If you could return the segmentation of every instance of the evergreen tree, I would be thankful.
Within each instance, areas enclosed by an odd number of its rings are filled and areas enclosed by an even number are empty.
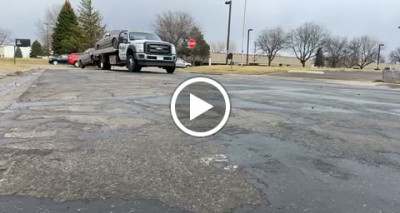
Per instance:
[[[320,47],[317,51],[315,63],[316,68],[317,67],[324,67],[325,63],[324,55],[323,53],[323,49],[321,48]]]
[[[71,5],[69,1],[70,0],[66,0],[62,8],[58,17],[56,27],[54,28],[53,39],[53,50],[55,54],[70,54],[70,53],[83,51],[84,47],[85,48],[83,43],[84,39],[82,31],[79,27],[78,24],[77,18]]]
[[[23,55],[21,50],[20,47],[17,47],[15,54],[15,57],[18,58],[23,58]]]
[[[100,13],[100,12],[95,10],[92,4],[92,0],[81,0],[80,6],[79,9],[79,15],[78,19],[80,26],[82,29],[84,34],[85,40],[85,49],[92,47],[94,47],[96,42],[102,37],[105,31],[106,26],[102,24],[102,17]]]
[[[191,50],[190,48],[189,50],[187,43],[183,44],[182,46],[178,48],[178,55],[189,57],[191,57],[191,59],[193,63],[198,60],[200,61],[204,61],[206,59],[210,56],[210,48],[209,44],[205,41],[204,36],[199,27],[193,27],[190,33],[189,34],[190,39],[195,39],[197,44],[195,48]]]
[[[42,46],[38,40],[35,40],[33,44],[32,44],[30,56],[32,58],[37,58],[39,56],[43,56],[43,50]]]

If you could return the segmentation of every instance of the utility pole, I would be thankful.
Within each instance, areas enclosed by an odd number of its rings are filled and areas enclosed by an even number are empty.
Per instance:
[[[244,44],[245,30],[246,20],[247,4],[247,0],[245,0],[244,11],[243,23],[242,38],[242,44],[241,59],[241,63],[243,66],[243,62],[244,48]]]
[[[249,65],[249,50],[250,46],[249,48],[250,44],[250,32],[254,30],[252,29],[248,29],[248,33],[247,44],[247,50],[246,61],[246,65]]]
[[[232,0],[228,1],[226,1],[225,4],[228,5],[229,5],[229,10],[228,27],[227,44],[226,43],[227,47],[227,50],[226,65],[228,65],[228,55],[230,52],[230,39],[231,25],[231,21],[232,5]]]
[[[385,45],[383,44],[379,44],[378,53],[377,69],[378,70],[380,70],[379,66],[380,64],[380,59],[381,47]]]
[[[14,49],[14,66],[16,63],[16,45],[17,45],[15,42]]]
[[[347,69],[348,65],[347,63],[348,51],[347,50],[343,50],[344,56],[345,56],[344,59],[344,65]]]

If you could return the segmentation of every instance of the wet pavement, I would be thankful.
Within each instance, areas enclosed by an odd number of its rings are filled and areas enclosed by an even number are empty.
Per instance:
[[[169,102],[176,87],[185,80],[199,75],[180,72],[170,75],[158,71],[138,73],[94,70],[67,69],[63,70],[47,70],[22,81],[18,87],[27,87],[26,92],[0,112],[0,212],[233,212],[398,212],[400,205],[400,90],[391,88],[342,85],[272,76],[247,76],[233,75],[211,76],[224,85],[231,97],[232,105],[232,115],[226,127],[218,134],[211,137],[199,139],[188,136],[180,131],[173,122],[169,110]],[[2,92],[10,98],[11,88]]]

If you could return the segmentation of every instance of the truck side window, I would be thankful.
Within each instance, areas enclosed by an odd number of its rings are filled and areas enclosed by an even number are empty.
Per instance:
[[[119,36],[120,42],[122,43],[126,43],[128,40],[128,34],[126,33],[121,33]]]

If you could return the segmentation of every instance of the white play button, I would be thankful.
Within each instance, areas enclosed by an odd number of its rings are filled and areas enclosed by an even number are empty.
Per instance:
[[[213,108],[213,106],[192,94],[190,94],[190,121],[194,120],[195,119],[208,111]]]
[[[179,129],[180,129],[187,134],[196,137],[208,137],[214,135],[222,129],[228,121],[231,109],[230,100],[228,94],[222,85],[213,79],[201,77],[196,77],[187,80],[178,86],[171,99],[171,113],[173,120]]]

